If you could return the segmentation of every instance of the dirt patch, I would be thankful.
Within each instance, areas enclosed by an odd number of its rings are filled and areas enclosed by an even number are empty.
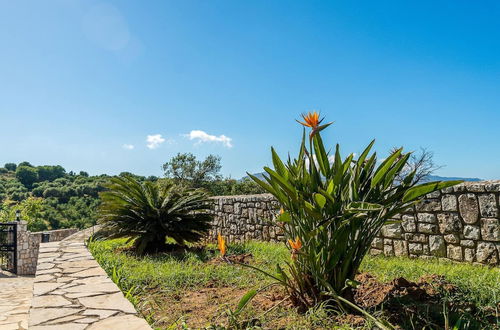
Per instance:
[[[156,293],[154,298],[148,296],[150,303],[142,305],[142,310],[145,314],[149,314],[153,313],[153,319],[158,320],[153,326],[163,328],[175,324],[180,327],[184,321],[188,325],[190,329],[200,329],[214,324],[223,325],[227,325],[227,311],[235,309],[240,299],[247,293],[248,289],[229,287],[206,287],[198,290],[193,290],[185,291],[181,294],[169,295],[165,296],[158,292]],[[286,302],[286,296],[283,290],[278,287],[273,287],[257,295],[251,303],[252,308],[256,315],[268,310],[278,304],[292,308],[290,304]],[[154,301],[158,303],[151,303]]]
[[[426,275],[414,282],[399,278],[384,283],[367,273],[361,273],[355,279],[362,284],[352,291],[354,302],[375,316],[387,320],[398,328],[406,329],[435,328],[442,328],[445,322],[443,313],[447,313],[448,322],[455,325],[457,320],[467,314],[473,315],[475,307],[464,299],[461,300],[460,289],[446,281],[444,277],[435,275]],[[147,303],[139,305],[144,315],[151,315],[156,322],[153,327],[166,328],[175,324],[180,329],[184,322],[190,329],[199,329],[214,325],[229,326],[228,311],[235,309],[240,299],[248,292],[248,288],[220,287],[218,283],[207,283],[204,287],[197,290],[184,290],[176,294],[165,292],[160,289],[148,290]],[[281,311],[265,322],[265,328],[285,328],[292,318],[298,315],[294,307],[281,287],[275,286],[257,295],[246,310],[243,318],[249,322],[255,321],[268,310]],[[349,326],[353,328],[362,328],[367,326],[366,320],[359,314],[338,315],[334,313],[330,316],[336,324]],[[252,255],[233,256],[232,262],[250,262]],[[229,262],[215,257],[208,262],[218,264]],[[488,314],[494,325],[495,310]],[[312,327],[308,324],[307,328],[321,329],[330,327]]]

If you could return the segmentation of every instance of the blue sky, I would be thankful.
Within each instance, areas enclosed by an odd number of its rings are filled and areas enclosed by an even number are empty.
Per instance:
[[[302,112],[315,109],[336,123],[323,135],[327,144],[341,143],[343,154],[360,151],[373,138],[377,139],[377,150],[383,158],[392,146],[405,146],[409,151],[424,147],[434,151],[436,163],[446,166],[437,175],[491,178],[500,178],[500,2],[444,1],[403,2],[399,1],[136,1],[20,1],[0,0],[0,164],[27,160],[35,164],[61,164],[68,170],[85,170],[93,174],[129,171],[145,175],[161,175],[161,165],[178,152],[191,152],[200,157],[213,153],[222,156],[223,173],[239,179],[246,171],[257,172],[270,161],[269,147],[273,144],[283,156],[289,151],[295,154],[302,130],[294,120]]]

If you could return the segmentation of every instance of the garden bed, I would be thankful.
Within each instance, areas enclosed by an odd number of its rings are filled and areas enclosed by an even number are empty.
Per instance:
[[[328,312],[323,305],[304,313],[300,313],[293,307],[280,287],[272,287],[260,293],[237,318],[232,313],[242,296],[250,289],[258,289],[271,282],[269,278],[251,269],[220,260],[214,246],[178,250],[145,257],[137,257],[128,248],[123,239],[90,243],[90,248],[96,259],[120,287],[153,327],[158,329],[187,327],[193,329],[223,326],[232,328],[258,326],[265,328],[315,329],[348,328],[370,328],[371,324],[358,315],[341,316]],[[462,328],[498,328],[500,324],[498,318],[500,291],[500,269],[438,260],[423,260],[400,258],[366,257],[357,278],[362,284],[352,293],[356,303],[380,319],[384,319],[401,328],[441,328],[458,325]],[[289,258],[289,251],[281,244],[252,242],[242,245],[231,245],[228,250],[229,257],[241,261],[272,271],[277,263]]]

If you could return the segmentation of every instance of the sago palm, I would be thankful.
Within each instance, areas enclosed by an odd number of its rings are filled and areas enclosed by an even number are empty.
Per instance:
[[[166,237],[172,238],[178,245],[183,245],[187,242],[197,242],[209,231],[211,218],[210,211],[210,205],[204,192],[199,190],[185,189],[172,184],[161,184],[149,181],[141,182],[129,175],[112,178],[105,191],[101,193],[101,204],[99,208],[100,221],[103,235],[108,238],[127,237],[134,242],[137,253],[141,254],[163,250],[166,246]]]

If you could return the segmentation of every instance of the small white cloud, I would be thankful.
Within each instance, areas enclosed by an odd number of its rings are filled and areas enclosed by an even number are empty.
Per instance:
[[[134,145],[130,144],[123,144],[122,147],[123,149],[128,150],[132,150],[136,147]]]
[[[201,130],[192,130],[190,133],[185,135],[187,137],[191,140],[197,140],[197,144],[203,143],[206,142],[211,142],[222,143],[225,147],[230,148],[233,146],[231,142],[232,142],[232,139],[224,135],[214,136],[216,135],[210,135],[205,132]]]
[[[147,144],[147,148],[151,149],[155,149],[159,147],[161,144],[165,142],[165,140],[162,136],[161,134],[156,134],[154,135],[148,135],[146,140]]]

